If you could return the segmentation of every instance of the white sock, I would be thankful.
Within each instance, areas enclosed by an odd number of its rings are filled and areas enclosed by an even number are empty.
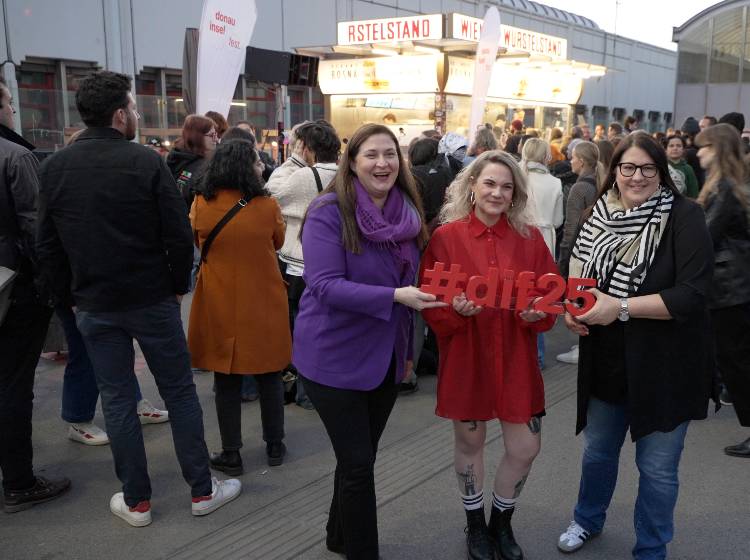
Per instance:
[[[481,489],[478,493],[471,495],[461,495],[461,497],[465,510],[470,511],[479,509],[484,507],[483,500],[483,492]]]
[[[493,508],[497,509],[502,512],[515,507],[516,499],[512,498],[511,499],[499,497],[493,490],[492,497],[493,495]]]

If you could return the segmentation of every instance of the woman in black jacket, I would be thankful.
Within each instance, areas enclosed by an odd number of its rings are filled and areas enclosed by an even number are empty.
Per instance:
[[[214,121],[210,118],[198,115],[189,115],[185,120],[182,131],[181,138],[177,141],[174,149],[167,155],[166,162],[179,188],[187,206],[186,211],[189,211],[193,201],[196,187],[197,187],[208,157],[214,152],[218,141],[218,137]]]
[[[664,150],[646,133],[632,133],[619,143],[598,197],[574,243],[569,269],[570,277],[596,278],[598,287],[592,290],[597,300],[593,308],[579,317],[565,316],[566,325],[580,337],[577,432],[583,431],[585,439],[580,489],[572,523],[560,537],[557,546],[566,553],[579,549],[591,536],[601,532],[617,479],[619,454],[628,430],[635,444],[640,480],[635,509],[636,544],[632,552],[636,560],[664,559],[673,534],[673,515],[678,493],[678,467],[689,421],[705,418],[712,389],[713,356],[706,301],[711,287],[713,258],[711,242],[701,207],[680,195],[671,180]]]
[[[717,353],[717,365],[728,390],[741,426],[750,428],[750,230],[748,220],[750,205],[750,189],[747,184],[747,170],[743,160],[743,146],[737,130],[728,124],[718,124],[705,129],[695,138],[701,165],[707,172],[706,180],[697,201],[704,206],[715,253],[715,277],[709,299]],[[734,456],[750,458],[750,437],[743,442],[725,448],[725,453]]]

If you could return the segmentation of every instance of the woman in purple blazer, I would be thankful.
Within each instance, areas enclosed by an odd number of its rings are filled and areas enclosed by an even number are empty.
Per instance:
[[[371,124],[362,126],[349,140],[334,181],[309,208],[300,234],[305,262],[304,278],[306,286],[295,325],[293,359],[306,390],[329,435],[337,460],[333,497],[327,528],[326,546],[334,552],[345,553],[348,559],[367,560],[379,558],[374,470],[378,442],[394,405],[399,385],[411,359],[412,311],[444,305],[412,285],[418,267],[419,251],[427,242],[421,205],[412,175],[403,161],[396,138],[386,126]]]

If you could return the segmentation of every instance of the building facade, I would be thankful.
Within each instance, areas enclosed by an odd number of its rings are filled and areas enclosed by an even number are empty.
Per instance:
[[[0,54],[4,60],[3,73],[17,102],[19,128],[27,138],[41,147],[58,147],[81,123],[73,102],[77,79],[94,69],[108,69],[133,75],[141,119],[141,135],[176,135],[186,114],[182,105],[181,70],[185,28],[198,26],[201,16],[202,0],[77,0],[71,3],[54,0],[2,0]],[[587,18],[524,0],[257,0],[258,20],[249,45],[284,52],[313,46],[337,44],[337,22],[427,14],[460,14],[481,19],[489,3],[498,6],[504,24],[568,40],[568,59],[607,67],[606,75],[586,80],[578,102],[571,105],[572,122],[586,122],[591,126],[635,115],[649,131],[671,125],[677,60],[674,52],[607,33]],[[276,128],[276,91],[274,85],[256,82],[240,75],[229,119],[249,119],[263,128]],[[318,87],[289,87],[288,125],[306,118],[319,118],[325,114],[324,99]]]
[[[675,122],[679,124],[691,116],[700,119],[704,114],[719,117],[729,112],[741,112],[749,116],[750,108],[750,0],[728,0],[719,3],[701,12],[673,31],[673,40],[678,43],[678,66],[675,105]]]

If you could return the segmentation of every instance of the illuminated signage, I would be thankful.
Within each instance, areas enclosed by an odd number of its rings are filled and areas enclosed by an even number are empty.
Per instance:
[[[501,31],[500,46],[510,51],[530,53],[532,55],[541,55],[557,59],[567,59],[567,39],[501,24]],[[482,19],[455,13],[451,15],[451,27],[448,38],[459,39],[478,43],[481,32]]]
[[[578,102],[582,89],[582,79],[574,74],[547,69],[527,68],[496,62],[493,68],[488,97],[566,104],[574,104]],[[448,78],[444,91],[449,94],[472,95],[474,64],[474,60],[448,56]]]
[[[437,79],[437,57],[430,55],[424,56],[401,56],[361,59],[335,60],[321,60],[318,69],[318,78],[321,91],[325,94],[380,93],[435,93],[439,91]]]
[[[338,22],[338,45],[344,46],[349,45],[387,43],[392,43],[408,41],[438,40],[443,38],[443,14],[433,14],[406,17],[343,22]]]

